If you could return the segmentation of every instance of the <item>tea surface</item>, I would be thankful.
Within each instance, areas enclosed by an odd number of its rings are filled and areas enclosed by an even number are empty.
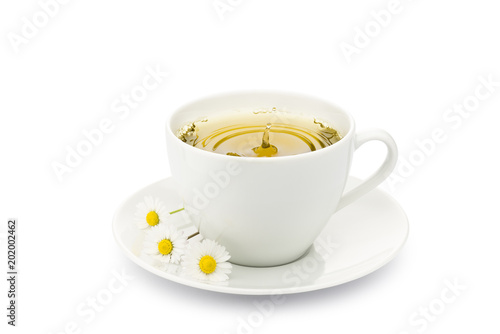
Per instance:
[[[341,139],[340,134],[328,123],[310,116],[279,112],[274,109],[270,111],[244,112],[212,116],[189,123],[178,130],[177,137],[188,144],[204,150],[227,155],[251,157],[274,157],[292,155],[314,151],[332,145]]]

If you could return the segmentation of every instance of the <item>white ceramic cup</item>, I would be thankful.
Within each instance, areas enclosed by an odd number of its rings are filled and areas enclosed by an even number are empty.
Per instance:
[[[201,99],[184,106],[173,113],[167,124],[167,149],[172,174],[177,183],[187,211],[192,215],[203,237],[215,240],[227,248],[233,263],[248,266],[276,266],[294,261],[307,251],[333,214],[358,199],[381,183],[392,172],[397,160],[397,147],[392,137],[383,130],[374,129],[356,133],[353,117],[331,103],[317,98],[294,93],[267,91],[244,91],[217,95]],[[265,158],[229,156],[206,151],[186,144],[175,136],[178,129],[189,122],[214,115],[274,108],[288,112],[310,115],[329,122],[343,137],[340,141],[330,146],[311,152],[288,156]],[[363,144],[372,140],[382,141],[387,147],[386,159],[376,172],[351,191],[343,194],[354,151]]]

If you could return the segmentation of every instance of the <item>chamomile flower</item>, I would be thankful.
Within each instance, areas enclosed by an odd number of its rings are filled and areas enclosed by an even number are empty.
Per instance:
[[[172,226],[166,223],[162,223],[152,227],[147,231],[144,242],[144,253],[150,256],[155,260],[161,263],[166,264],[170,263],[175,264],[179,263],[186,247],[188,243],[187,238],[183,236],[183,232],[179,231]]]
[[[219,282],[226,281],[231,271],[232,265],[228,262],[230,256],[224,247],[212,240],[205,239],[204,241],[192,244],[186,253],[183,260],[182,264],[184,272],[187,276],[194,278],[198,280],[213,282]]]
[[[136,217],[137,226],[141,229],[146,229],[159,224],[160,223],[165,222],[169,214],[163,203],[157,198],[154,198],[150,196],[146,196],[141,203],[137,204]]]

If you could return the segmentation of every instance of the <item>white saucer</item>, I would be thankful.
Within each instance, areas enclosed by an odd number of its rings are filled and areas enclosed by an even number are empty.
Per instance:
[[[127,199],[116,212],[113,221],[113,230],[116,241],[131,260],[152,273],[172,281],[201,289],[233,294],[266,295],[297,293],[327,288],[354,280],[375,271],[393,259],[406,241],[409,228],[407,218],[403,210],[393,198],[382,190],[376,189],[354,203],[335,214],[308,252],[295,262],[277,267],[257,268],[234,265],[229,280],[225,285],[211,284],[189,279],[176,273],[165,272],[150,265],[139,256],[144,232],[138,229],[134,222],[135,205],[148,195],[160,197],[171,211],[183,207],[171,177],[152,184],[140,190]],[[348,182],[347,189],[351,188],[361,181],[351,177]]]

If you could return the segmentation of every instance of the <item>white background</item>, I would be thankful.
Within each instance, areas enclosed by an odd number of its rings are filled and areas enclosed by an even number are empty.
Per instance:
[[[359,128],[382,127],[395,136],[402,158],[418,157],[416,141],[428,139],[435,128],[442,128],[447,138],[391,187],[385,186],[408,213],[411,230],[408,242],[395,260],[371,275],[334,288],[291,296],[252,331],[256,333],[292,332],[385,333],[411,333],[498,332],[499,264],[500,245],[498,199],[500,162],[498,158],[500,86],[459,124],[444,121],[447,110],[473,96],[481,76],[500,82],[499,6],[492,0],[457,1],[401,0],[399,11],[381,31],[372,30],[371,42],[347,60],[340,48],[342,42],[353,44],[357,29],[375,28],[370,12],[387,8],[390,1],[284,1],[234,0],[222,20],[210,1],[164,1],[154,0],[68,1],[45,25],[16,48],[11,42],[13,34],[22,35],[23,25],[42,9],[36,0],[4,1],[0,6],[1,48],[0,77],[0,109],[1,181],[0,202],[2,269],[6,260],[5,224],[8,217],[18,217],[20,239],[18,329],[6,325],[6,280],[1,279],[1,332],[60,333],[74,321],[82,333],[136,332],[145,333],[170,332],[237,333],[239,320],[255,311],[254,303],[267,297],[225,295],[189,288],[154,276],[130,262],[115,244],[111,231],[112,214],[121,202],[136,190],[170,175],[164,139],[164,122],[177,106],[211,93],[250,88],[291,90],[329,99],[354,114]],[[106,117],[113,121],[114,129],[80,164],[59,181],[51,166],[54,161],[64,163],[68,145],[73,148]],[[170,72],[168,77],[122,120],[111,110],[113,102],[142,82],[148,66]],[[77,313],[77,306],[106,288],[114,270],[135,277],[91,322]],[[467,288],[424,328],[408,322],[413,313],[439,298],[447,278]],[[375,144],[364,147],[356,155],[352,174],[365,177],[380,162],[383,150]]]

